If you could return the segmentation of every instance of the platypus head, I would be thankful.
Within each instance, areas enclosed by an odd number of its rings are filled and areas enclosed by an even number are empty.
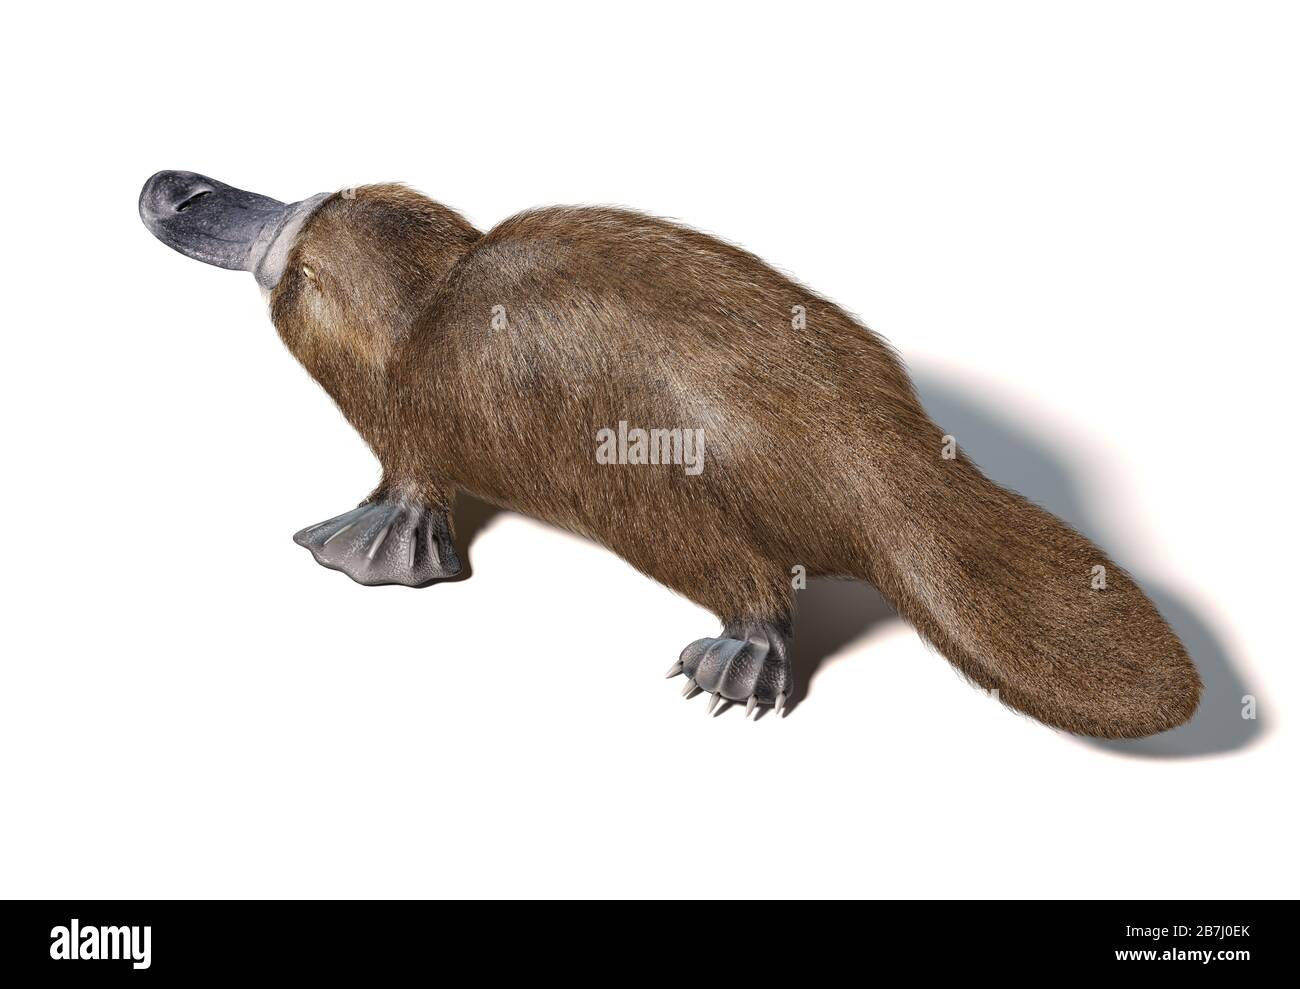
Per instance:
[[[222,268],[250,271],[265,290],[273,290],[285,271],[288,254],[303,225],[329,196],[323,193],[290,205],[261,195],[240,190],[195,172],[159,171],[146,182],[139,197],[139,213],[147,228],[159,239],[182,254]]]
[[[452,267],[480,235],[456,213],[400,185],[379,185],[319,194],[291,204],[240,190],[192,171],[160,171],[145,183],[138,202],[143,222],[156,237],[180,253],[218,267],[251,272],[269,299],[272,321],[291,351],[329,392],[359,429],[384,385],[389,359],[427,307]]]

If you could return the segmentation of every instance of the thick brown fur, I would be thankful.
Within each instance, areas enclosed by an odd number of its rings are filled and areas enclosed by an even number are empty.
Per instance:
[[[925,415],[900,360],[878,336],[833,305],[736,247],[663,220],[609,208],[552,208],[523,213],[481,235],[455,213],[401,186],[382,185],[334,196],[307,222],[272,298],[272,317],[284,340],[372,446],[384,467],[383,490],[408,494],[445,509],[458,489],[589,537],[725,620],[785,621],[792,610],[791,571],[867,579],[962,672],[1012,706],[1050,725],[1088,735],[1134,738],[1185,722],[1197,707],[1201,683],[1181,644],[1146,596],[1102,551],[1050,514],[990,481],[965,456],[944,459],[941,430]],[[638,426],[705,430],[704,470],[601,465],[595,460],[596,432],[622,421]],[[1106,589],[1092,588],[1095,566],[1105,567]],[[798,305],[807,311],[802,329],[791,314]]]

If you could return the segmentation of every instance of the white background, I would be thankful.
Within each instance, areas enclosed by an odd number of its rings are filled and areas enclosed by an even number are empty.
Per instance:
[[[18,7],[6,15],[3,389],[4,633],[0,676],[0,895],[24,897],[430,896],[1296,896],[1295,412],[1298,255],[1297,22],[1284,4],[811,4],[777,6],[400,7],[315,3],[288,14],[275,5]],[[188,261],[151,238],[135,215],[139,185],[158,168],[191,169],[286,200],[367,181],[404,180],[488,227],[521,208],[550,203],[620,203],[680,219],[744,245],[857,313],[901,349],[932,412],[986,470],[1076,524],[1137,575],[1188,645],[1209,686],[1193,723],[1149,742],[1107,745],[1062,735],[1009,712],[966,685],[866,588],[833,584],[804,592],[798,627],[799,676],[810,689],[786,718],[746,722],[735,707],[712,719],[662,674],[686,642],[716,632],[715,620],[594,545],[512,514],[470,513],[472,579],[421,591],[364,588],[315,565],[290,534],[354,505],[378,477],[369,452],[277,340],[251,277]],[[1259,719],[1240,718],[1242,695],[1257,697]]]

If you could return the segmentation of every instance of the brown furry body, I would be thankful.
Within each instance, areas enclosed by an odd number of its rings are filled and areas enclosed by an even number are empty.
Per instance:
[[[839,309],[740,249],[665,221],[614,209],[547,209],[518,215],[483,236],[447,209],[399,186],[376,186],[330,200],[308,221],[272,298],[272,317],[283,338],[371,445],[384,467],[383,489],[446,507],[458,489],[583,535],[610,548],[639,569],[727,620],[787,621],[792,607],[791,570],[867,579],[961,671],[1017,709],[1072,732],[1117,737],[1151,734],[1187,720],[1197,705],[1201,682],[1178,640],[1134,582],[1093,545],[1054,517],[985,478],[967,458],[943,459],[941,432],[926,415],[899,360],[880,338]],[[646,427],[704,429],[704,472],[690,477],[678,466],[604,466],[595,460],[596,431],[623,421]],[[1093,591],[1089,577],[1097,564],[1106,567],[1107,589]],[[791,325],[794,306],[806,307],[806,327]]]

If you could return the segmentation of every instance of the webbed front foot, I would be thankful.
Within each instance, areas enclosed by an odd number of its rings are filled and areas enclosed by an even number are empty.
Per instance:
[[[381,498],[366,503],[351,511],[295,533],[294,541],[310,550],[317,562],[328,568],[341,571],[357,582],[366,585],[398,584],[415,587],[437,580],[453,578],[460,573],[461,565],[451,538],[447,511],[410,500]]]
[[[747,717],[760,705],[772,705],[779,717],[792,691],[793,676],[788,651],[788,630],[782,623],[753,621],[728,622],[721,636],[697,640],[686,647],[677,663],[669,670],[668,677],[684,674],[689,678],[683,696],[690,697],[700,688],[713,694],[708,710],[711,714],[723,700],[745,703]]]

